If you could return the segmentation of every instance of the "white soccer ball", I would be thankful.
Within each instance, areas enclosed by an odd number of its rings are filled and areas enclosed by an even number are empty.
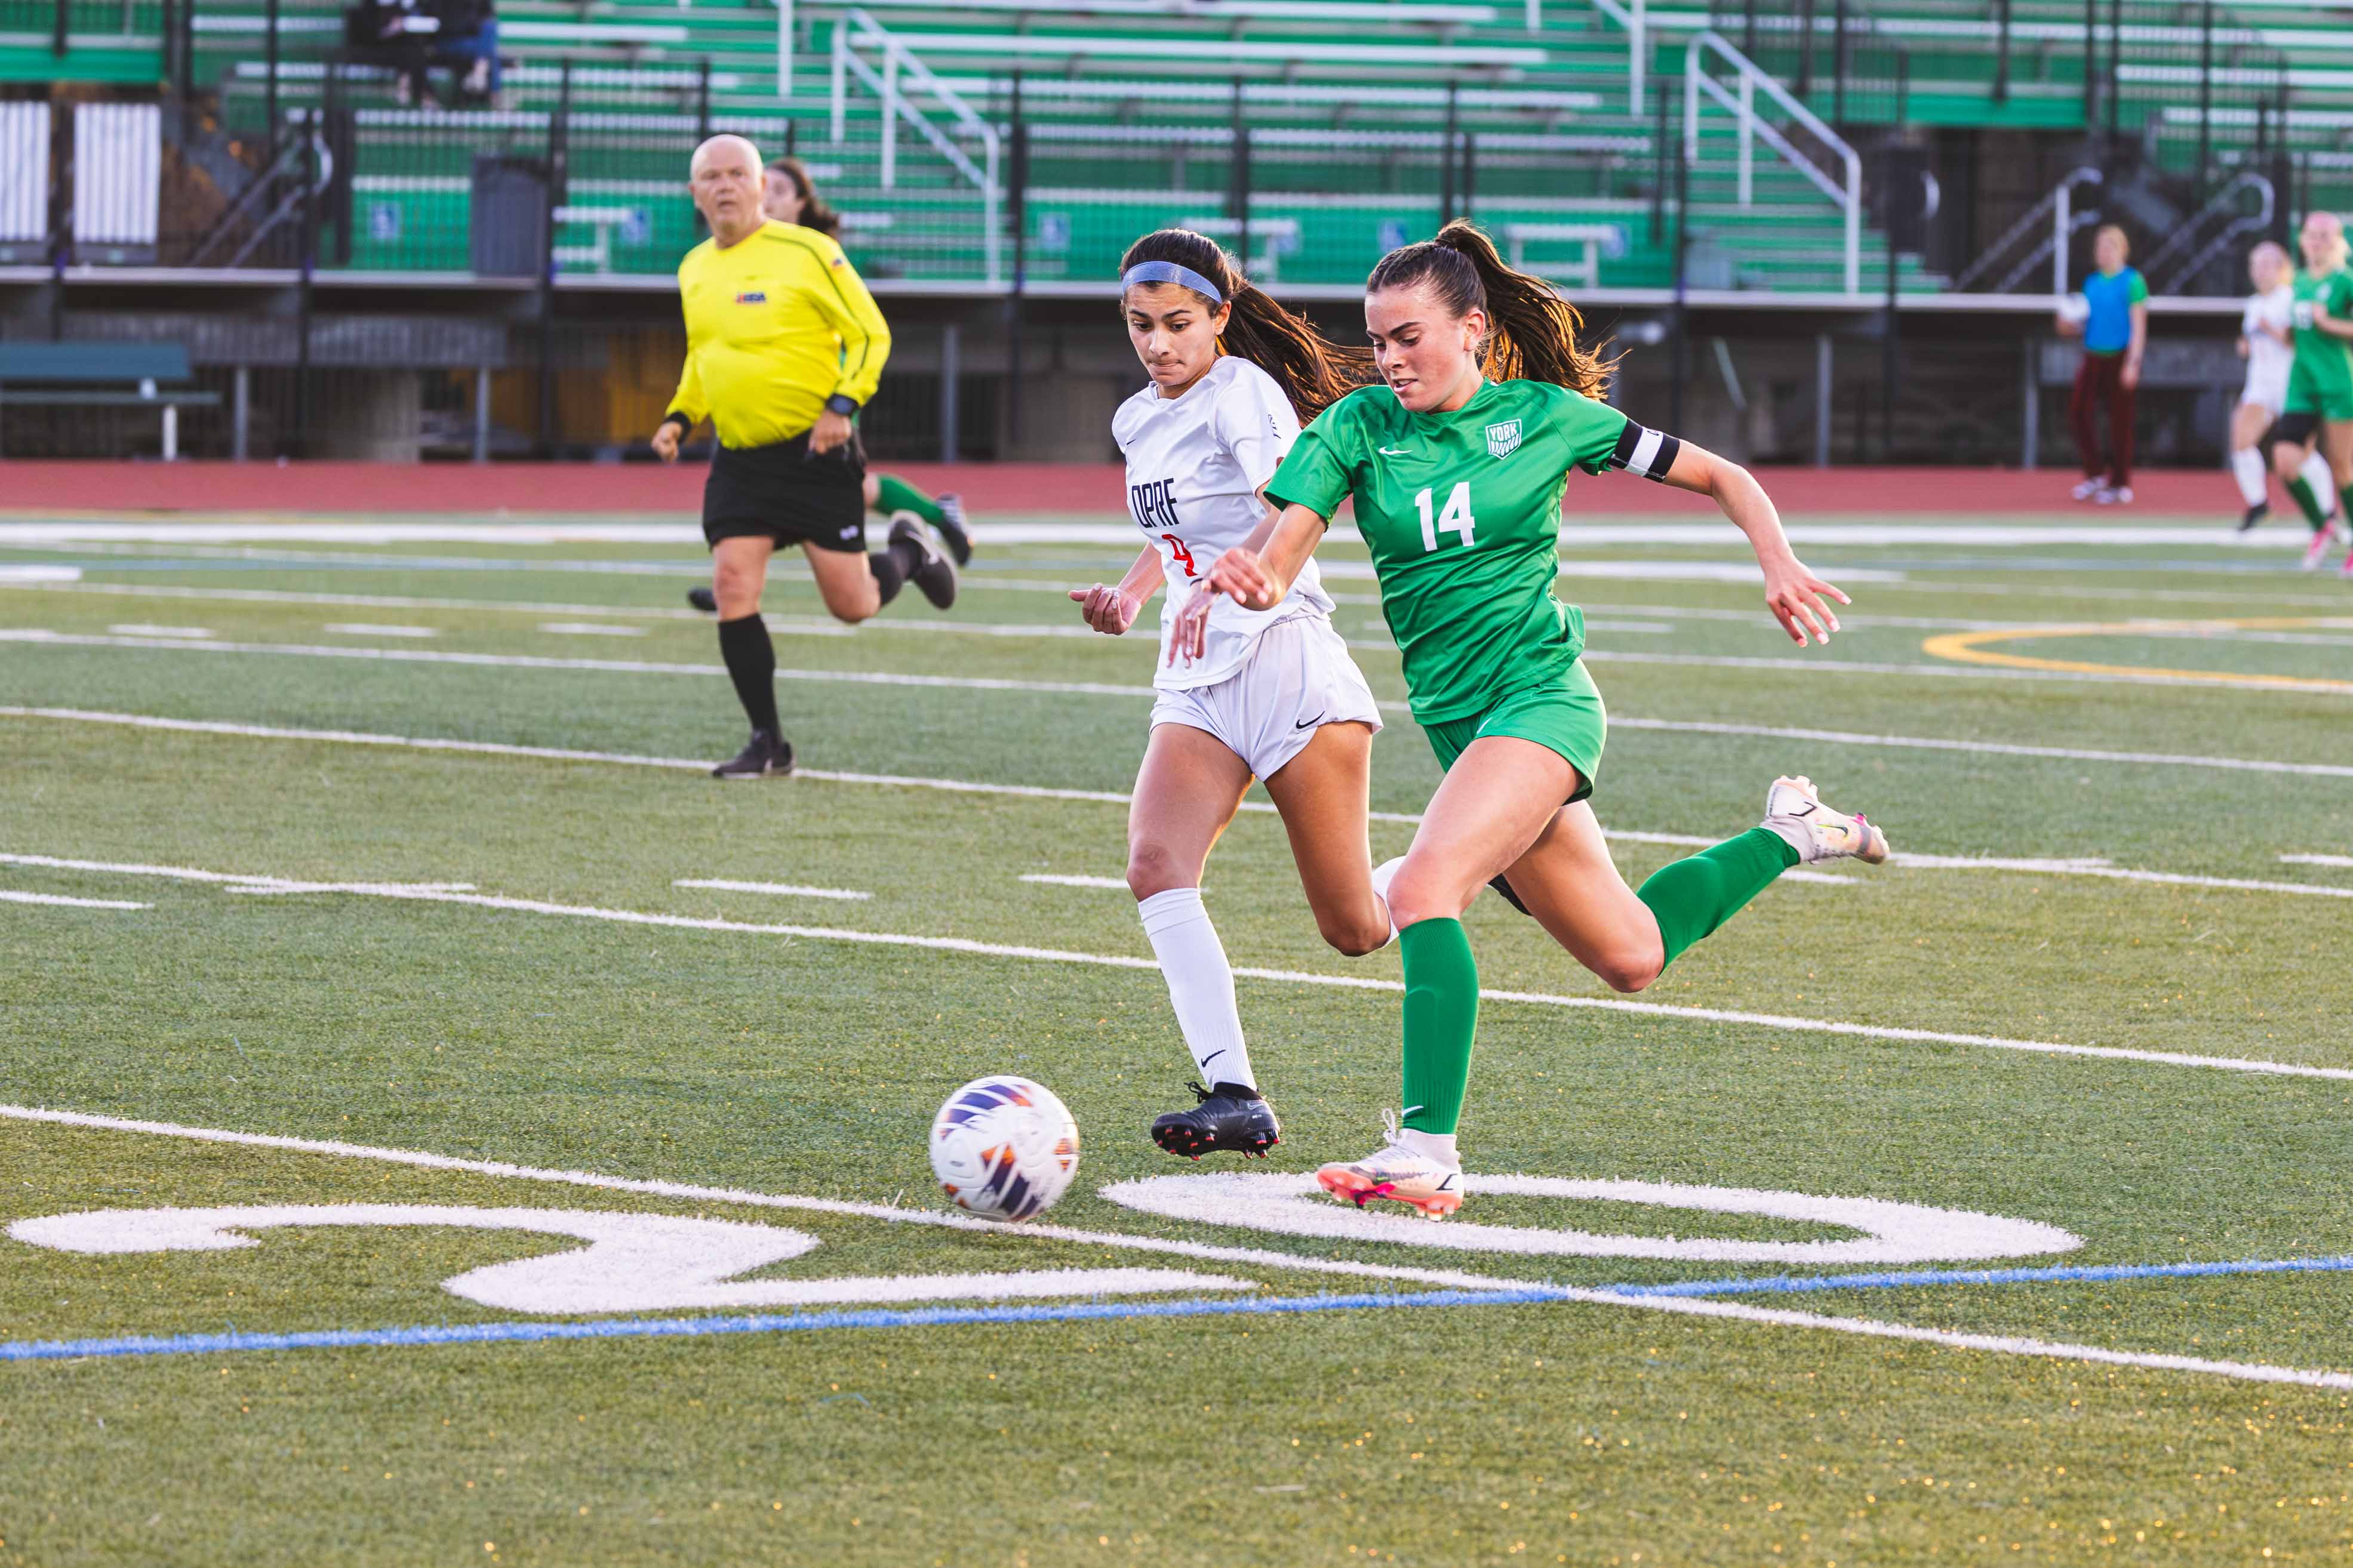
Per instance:
[[[2060,302],[2057,313],[2061,319],[2072,324],[2079,325],[2088,321],[2090,310],[2088,300],[2081,292],[2073,292],[2063,297]]]
[[[1007,1074],[975,1079],[952,1093],[936,1115],[930,1137],[931,1163],[945,1194],[959,1207],[985,1217],[1018,1222],[1036,1216],[1060,1198],[1073,1181],[1079,1154],[1078,1131],[1069,1110],[1055,1094],[1034,1081]]]

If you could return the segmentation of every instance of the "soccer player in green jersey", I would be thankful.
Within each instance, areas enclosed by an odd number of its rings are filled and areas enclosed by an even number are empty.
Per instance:
[[[1366,283],[1366,320],[1383,383],[1341,398],[1304,431],[1266,490],[1284,510],[1261,550],[1229,549],[1211,571],[1210,585],[1254,609],[1279,602],[1342,500],[1353,496],[1417,718],[1447,771],[1405,858],[1382,868],[1404,962],[1402,1127],[1366,1160],[1324,1166],[1318,1179],[1335,1198],[1398,1200],[1436,1219],[1457,1209],[1464,1188],[1454,1139],[1467,1084],[1480,994],[1478,970],[1460,915],[1489,882],[1615,990],[1638,992],[1792,866],[1841,856],[1883,861],[1888,841],[1863,818],[1831,813],[1803,777],[1771,784],[1763,825],[1665,868],[1633,890],[1618,872],[1589,804],[1604,750],[1604,705],[1582,661],[1583,616],[1554,597],[1563,493],[1568,476],[1620,469],[1712,497],[1756,548],[1770,607],[1795,642],[1827,641],[1846,596],[1798,562],[1767,495],[1746,469],[1631,420],[1600,400],[1608,368],[1575,341],[1578,316],[1546,283],[1507,268],[1478,228],[1456,221],[1430,241],[1390,252]]]
[[[2348,244],[2342,221],[2330,212],[2308,213],[2298,237],[2306,268],[2293,279],[2294,356],[2284,413],[2273,427],[2274,469],[2315,531],[2303,562],[2307,571],[2322,564],[2336,528],[2326,503],[2300,471],[2318,442],[2343,505],[2353,506],[2353,274],[2347,271]],[[2353,576],[2353,552],[2348,552],[2342,571]]]

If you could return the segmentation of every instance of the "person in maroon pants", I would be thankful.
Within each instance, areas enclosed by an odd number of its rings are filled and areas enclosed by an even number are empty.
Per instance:
[[[2061,311],[2056,325],[2063,335],[2082,335],[2085,348],[2071,395],[2070,417],[2084,475],[2073,492],[2074,499],[2106,504],[2130,503],[2134,496],[2130,486],[2136,395],[2147,342],[2147,289],[2142,275],[2126,264],[2130,247],[2123,228],[2111,224],[2099,229],[2094,241],[2095,271],[2084,279],[2079,308]],[[2109,456],[2103,476],[2098,414],[2103,404],[2107,414]]]

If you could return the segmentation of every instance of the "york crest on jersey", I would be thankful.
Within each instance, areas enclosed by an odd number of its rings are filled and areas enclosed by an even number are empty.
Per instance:
[[[1520,447],[1522,440],[1522,422],[1514,419],[1485,426],[1484,432],[1488,449],[1492,457],[1499,460],[1508,457]]]

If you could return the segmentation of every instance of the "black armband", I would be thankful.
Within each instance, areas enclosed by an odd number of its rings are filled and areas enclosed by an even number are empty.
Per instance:
[[[1680,438],[1645,427],[1629,419],[1606,465],[1610,468],[1623,470],[1660,482],[1666,479],[1680,450]]]
[[[691,435],[695,422],[681,412],[672,411],[666,415],[661,424],[665,426],[674,424],[679,426],[681,437]]]
[[[826,411],[848,417],[855,416],[861,406],[858,401],[842,393],[836,393],[827,398],[825,405]]]

